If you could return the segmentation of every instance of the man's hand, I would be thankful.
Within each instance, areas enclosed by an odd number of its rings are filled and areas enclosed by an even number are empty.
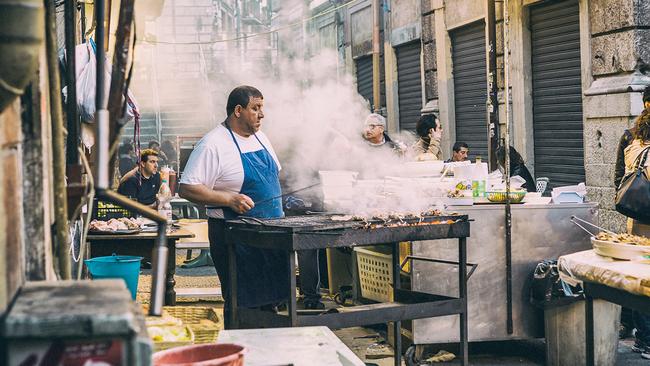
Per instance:
[[[231,209],[237,213],[242,214],[252,209],[255,205],[252,199],[246,195],[242,194],[233,193],[229,201],[228,205]]]

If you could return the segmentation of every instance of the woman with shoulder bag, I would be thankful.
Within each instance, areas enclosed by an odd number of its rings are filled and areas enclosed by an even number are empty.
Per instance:
[[[619,210],[619,201],[627,197],[623,197],[634,185],[633,179],[639,180],[640,185],[636,185],[637,191],[633,193],[634,200],[641,199],[650,199],[650,193],[637,194],[643,190],[642,175],[635,174],[642,168],[646,178],[650,178],[650,140],[650,106],[648,106],[636,120],[635,127],[632,131],[633,139],[630,143],[624,150],[625,175],[618,188],[617,197],[617,210]],[[632,314],[633,322],[636,329],[635,338],[635,343],[632,347],[633,352],[641,353],[641,357],[645,359],[650,359],[650,316],[634,311]],[[650,237],[650,222],[641,222],[628,216],[627,228],[627,232],[636,235]],[[646,206],[641,201],[637,207],[630,206],[628,201],[627,207],[637,208]]]
[[[624,151],[625,171],[625,177],[634,172],[640,168],[638,164],[643,163],[646,177],[650,178],[650,107],[644,110],[640,116],[636,119],[635,128],[633,135],[634,139]],[[650,222],[642,222],[632,218],[628,218],[627,231],[632,234],[650,237]],[[620,190],[625,184],[626,178],[624,178]],[[650,193],[644,196],[650,198]]]

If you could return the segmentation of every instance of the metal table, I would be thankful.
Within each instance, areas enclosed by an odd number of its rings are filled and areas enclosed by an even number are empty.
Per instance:
[[[246,348],[245,362],[247,366],[290,365],[299,366],[333,366],[337,365],[356,366],[365,366],[364,362],[360,359],[328,328],[323,326],[316,327],[303,327],[238,330],[223,330],[219,332],[217,343],[233,343]]]
[[[336,222],[325,216],[296,216],[277,219],[241,219],[227,221],[225,238],[229,251],[229,270],[232,283],[229,289],[231,324],[236,328],[316,326],[320,325],[335,329],[356,326],[393,322],[395,338],[395,365],[401,365],[401,321],[459,314],[460,342],[462,365],[468,364],[467,281],[466,239],[471,232],[467,215],[441,217],[427,217],[422,224],[402,226],[361,227],[358,222]],[[361,246],[388,245],[392,250],[393,279],[393,302],[357,306],[343,313],[324,313],[317,315],[298,315],[296,300],[295,252],[301,250]],[[256,247],[286,251],[289,265],[288,311],[287,315],[237,307],[236,258],[233,250],[235,243],[244,243]],[[458,265],[458,298],[400,289],[399,241],[428,241],[432,246],[437,242],[430,240],[458,238],[458,262],[449,262]],[[416,260],[429,258],[412,258]]]
[[[126,235],[120,234],[92,234],[87,236],[87,241],[89,245],[90,254],[90,258],[102,256],[109,256],[115,253],[121,255],[129,255],[140,256],[150,261],[157,236],[156,232],[144,232],[146,233],[130,234]],[[169,250],[167,265],[165,288],[165,305],[176,305],[175,281],[174,277],[176,264],[175,247],[176,242],[181,238],[193,238],[194,234],[184,229],[179,229],[167,234],[167,246]]]
[[[475,342],[540,338],[544,336],[543,312],[535,308],[528,300],[531,275],[538,262],[591,248],[589,237],[569,220],[574,215],[598,224],[597,204],[580,204],[534,205],[524,204],[512,205],[512,295],[508,300],[507,285],[504,204],[447,207],[451,211],[468,215],[473,221],[471,238],[467,240],[468,262],[480,263],[480,270],[474,274],[468,288],[468,313],[471,332],[469,342]],[[411,274],[412,290],[444,294],[457,292],[455,277],[450,273],[439,273],[446,268],[443,264],[415,262]],[[425,319],[413,322],[413,342],[418,345],[458,342],[458,334],[455,330],[457,317]],[[414,255],[447,259],[456,258],[456,244],[454,240],[442,240],[434,245],[424,242],[413,243],[412,250]],[[509,313],[513,324],[513,332],[509,334],[507,326]]]

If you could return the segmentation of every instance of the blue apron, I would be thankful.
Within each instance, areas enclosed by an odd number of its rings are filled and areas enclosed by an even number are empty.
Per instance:
[[[276,304],[287,300],[288,296],[289,281],[288,277],[289,263],[286,251],[262,249],[249,246],[244,243],[236,243],[235,248],[237,263],[237,302],[240,307],[256,307],[271,304]],[[279,179],[279,169],[272,156],[256,135],[254,135],[263,149],[247,153],[242,153],[239,145],[230,127],[226,125],[240,154],[244,172],[244,179],[240,193],[248,196],[255,202],[262,202],[242,215],[257,218],[280,218],[285,216],[282,208],[281,189]],[[241,216],[229,208],[224,208],[224,215],[225,219],[233,219]]]

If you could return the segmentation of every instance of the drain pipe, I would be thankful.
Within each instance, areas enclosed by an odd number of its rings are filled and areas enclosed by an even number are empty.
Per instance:
[[[380,13],[381,9],[379,0],[372,0],[372,4],[371,9],[373,14],[372,49],[372,57],[373,103],[373,109],[374,113],[380,113],[381,109],[380,86]]]
[[[509,39],[509,27],[508,0],[503,0],[503,8],[504,28],[503,32],[504,42],[504,74],[505,106],[505,136],[504,148],[505,162],[504,162],[506,190],[505,221],[506,271],[507,313],[507,332],[509,335],[513,334],[513,295],[512,272],[512,218],[510,192],[511,191],[510,182],[510,117],[511,113],[510,106],[510,85],[509,54],[510,50]]]
[[[71,264],[69,254],[70,245],[67,206],[66,175],[66,164],[64,134],[64,126],[62,112],[61,90],[58,63],[56,34],[56,12],[54,1],[44,0],[46,13],[46,44],[47,64],[49,79],[50,109],[51,116],[53,157],[55,233],[58,262],[58,270],[60,278],[64,280],[71,280]]]
[[[105,27],[104,23],[105,13],[105,0],[95,0],[96,27],[95,36],[97,48],[96,111],[95,121],[96,125],[97,161],[95,177],[96,196],[100,199],[110,202],[137,213],[158,223],[157,240],[152,255],[152,285],[149,310],[149,315],[161,316],[164,298],[168,251],[166,240],[167,218],[150,208],[110,190],[109,169],[110,164],[109,141],[109,112],[107,108],[107,102],[105,84]]]

